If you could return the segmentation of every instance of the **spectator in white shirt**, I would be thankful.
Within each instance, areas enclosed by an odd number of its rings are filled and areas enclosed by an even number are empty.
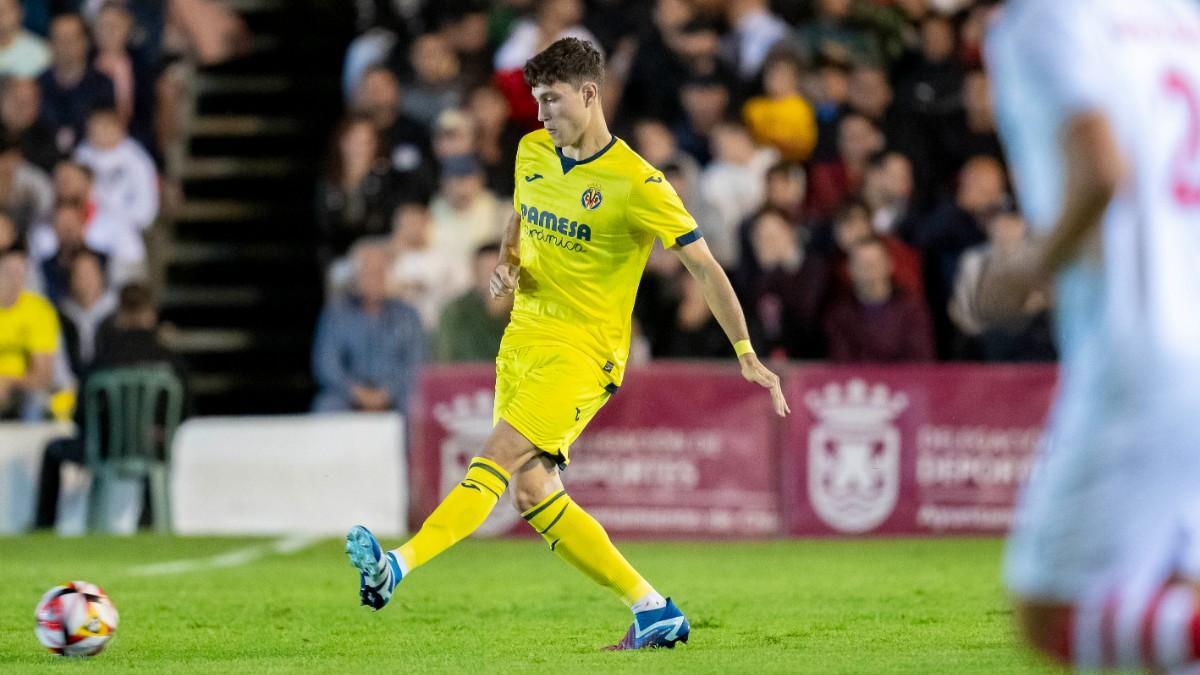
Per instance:
[[[157,216],[159,207],[159,190],[157,173],[152,158],[137,142],[129,137],[117,111],[111,108],[101,108],[93,111],[88,118],[86,141],[76,150],[75,159],[92,170],[94,175],[93,192],[98,208],[107,215],[126,221],[139,232],[147,230]]]
[[[715,127],[712,134],[714,159],[704,170],[700,182],[700,191],[716,211],[709,230],[703,233],[714,251],[720,250],[718,260],[732,260],[736,253],[737,227],[762,206],[765,196],[766,176],[770,168],[779,158],[776,150],[757,147],[745,126],[735,121],[725,121]]]
[[[498,198],[486,188],[483,167],[472,154],[445,158],[442,163],[442,177],[441,186],[430,207],[432,218],[432,247],[452,268],[460,271],[455,288],[449,290],[451,296],[455,296],[471,287],[471,271],[475,253],[481,245],[499,240],[505,222],[512,210],[511,203]]]
[[[51,58],[50,50],[45,40],[23,28],[24,13],[20,0],[0,0],[0,75],[27,78],[37,77],[49,66]]]

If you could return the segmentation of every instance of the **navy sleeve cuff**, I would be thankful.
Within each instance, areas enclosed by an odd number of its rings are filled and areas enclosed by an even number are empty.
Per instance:
[[[702,233],[698,227],[690,232],[676,238],[675,245],[680,246],[685,246],[698,240],[702,237]]]

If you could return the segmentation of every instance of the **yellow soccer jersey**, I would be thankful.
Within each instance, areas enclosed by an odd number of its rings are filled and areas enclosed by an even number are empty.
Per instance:
[[[29,360],[33,355],[52,354],[58,350],[60,329],[58,319],[52,305],[44,297],[24,290],[13,305],[7,308],[0,308],[0,377],[20,378],[26,374]]]
[[[665,177],[617,137],[592,157],[577,161],[563,156],[544,129],[527,134],[520,143],[515,164],[514,207],[520,215],[520,277],[511,318],[501,349],[541,344],[571,346],[594,358],[619,386],[629,350],[631,315],[638,286],[655,237],[666,246],[686,245],[701,237],[696,224]]]

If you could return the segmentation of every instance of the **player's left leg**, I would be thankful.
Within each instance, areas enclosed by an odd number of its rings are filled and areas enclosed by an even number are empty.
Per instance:
[[[555,462],[544,454],[530,460],[514,474],[517,507],[525,519],[545,540],[558,556],[593,580],[616,593],[634,613],[634,622],[615,649],[635,649],[651,647],[672,647],[678,642],[687,642],[690,628],[686,619],[670,599],[664,598],[640,575],[613,544],[600,523],[572,500],[563,487]]]

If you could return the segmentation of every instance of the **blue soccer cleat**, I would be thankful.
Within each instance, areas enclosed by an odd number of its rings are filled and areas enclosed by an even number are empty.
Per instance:
[[[361,604],[368,606],[377,611],[387,605],[396,586],[404,576],[393,552],[385,553],[372,533],[364,526],[356,525],[347,533],[345,549],[351,564],[360,571],[360,594]]]
[[[679,642],[687,643],[690,631],[690,626],[685,616],[668,597],[665,606],[661,608],[637,613],[632,624],[620,642],[607,648],[607,650],[631,650],[653,648],[673,648]]]

